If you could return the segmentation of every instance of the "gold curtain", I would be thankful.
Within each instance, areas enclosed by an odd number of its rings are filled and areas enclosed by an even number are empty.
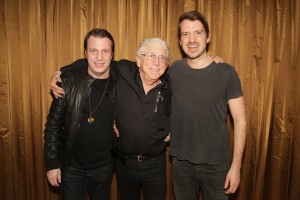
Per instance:
[[[247,139],[241,175],[241,184],[237,193],[230,198],[236,200],[295,200],[300,199],[299,189],[300,185],[300,52],[300,1],[296,0],[29,0],[0,0],[0,199],[11,200],[50,200],[59,199],[58,190],[50,187],[46,179],[43,161],[43,130],[51,99],[49,92],[49,82],[51,74],[61,66],[65,65],[83,56],[83,39],[87,31],[95,27],[101,27],[110,31],[115,38],[116,46],[115,59],[124,58],[134,60],[136,47],[144,37],[160,36],[168,42],[171,52],[171,61],[181,58],[177,37],[177,19],[184,11],[199,10],[207,16],[211,30],[210,54],[219,56],[236,68],[241,79],[245,97],[247,120]],[[167,162],[168,186],[167,199],[174,200],[171,181],[171,163]],[[118,199],[115,177],[112,186],[112,200]]]

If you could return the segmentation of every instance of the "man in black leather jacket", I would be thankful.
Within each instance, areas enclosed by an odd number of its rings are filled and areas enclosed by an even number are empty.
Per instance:
[[[65,94],[62,98],[53,99],[46,123],[45,132],[45,165],[47,172],[47,176],[49,183],[53,186],[61,186],[62,199],[67,200],[80,200],[85,199],[87,192],[90,200],[97,199],[109,199],[113,166],[113,160],[111,154],[111,150],[115,136],[113,132],[113,121],[114,107],[112,97],[112,90],[114,83],[112,79],[109,75],[111,62],[114,51],[114,42],[113,38],[109,32],[103,29],[94,29],[87,33],[84,43],[85,55],[88,62],[88,68],[67,72],[62,75],[62,84]]]

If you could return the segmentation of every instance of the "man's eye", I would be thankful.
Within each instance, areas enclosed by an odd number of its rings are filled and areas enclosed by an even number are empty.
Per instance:
[[[182,33],[182,36],[185,37],[189,34],[186,33]]]
[[[166,59],[166,57],[164,56],[159,56],[159,59],[163,61],[167,60]]]
[[[156,57],[156,55],[155,54],[151,54],[148,56],[152,59],[155,59]]]
[[[196,35],[201,36],[202,35],[202,31],[198,31],[197,30]]]

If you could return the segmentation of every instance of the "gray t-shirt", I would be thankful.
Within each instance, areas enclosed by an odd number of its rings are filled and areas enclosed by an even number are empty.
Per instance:
[[[239,97],[243,95],[239,78],[234,68],[226,63],[212,63],[207,67],[200,69],[193,69],[187,65],[186,59],[175,61],[168,71],[171,79],[171,85],[173,92],[172,100],[171,129],[170,154],[180,160],[186,160],[192,163],[197,164],[203,163],[213,165],[217,165],[229,163],[231,157],[228,138],[228,129],[226,124],[226,120],[228,112],[228,100]]]

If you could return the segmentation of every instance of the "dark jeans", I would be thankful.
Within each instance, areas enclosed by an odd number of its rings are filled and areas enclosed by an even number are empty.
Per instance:
[[[228,195],[225,194],[224,186],[227,174],[229,169],[229,165],[227,164],[219,166],[203,164],[193,164],[187,161],[181,161],[174,157],[172,159],[172,167],[173,165],[172,173],[173,183],[176,200],[199,200],[200,189],[205,200],[228,200]]]
[[[141,200],[141,192],[143,195],[143,200],[165,200],[166,188],[166,156],[164,152],[163,154],[157,157],[143,161],[138,161],[137,159],[129,158],[127,159],[125,164],[115,159],[115,167],[117,178],[118,185],[118,189],[120,194],[121,200]]]
[[[85,200],[88,193],[89,200],[110,200],[110,192],[111,184],[113,169],[113,165],[111,164],[106,166],[99,168],[91,170],[84,170],[72,167],[67,170],[62,172],[61,194],[63,200]]]

